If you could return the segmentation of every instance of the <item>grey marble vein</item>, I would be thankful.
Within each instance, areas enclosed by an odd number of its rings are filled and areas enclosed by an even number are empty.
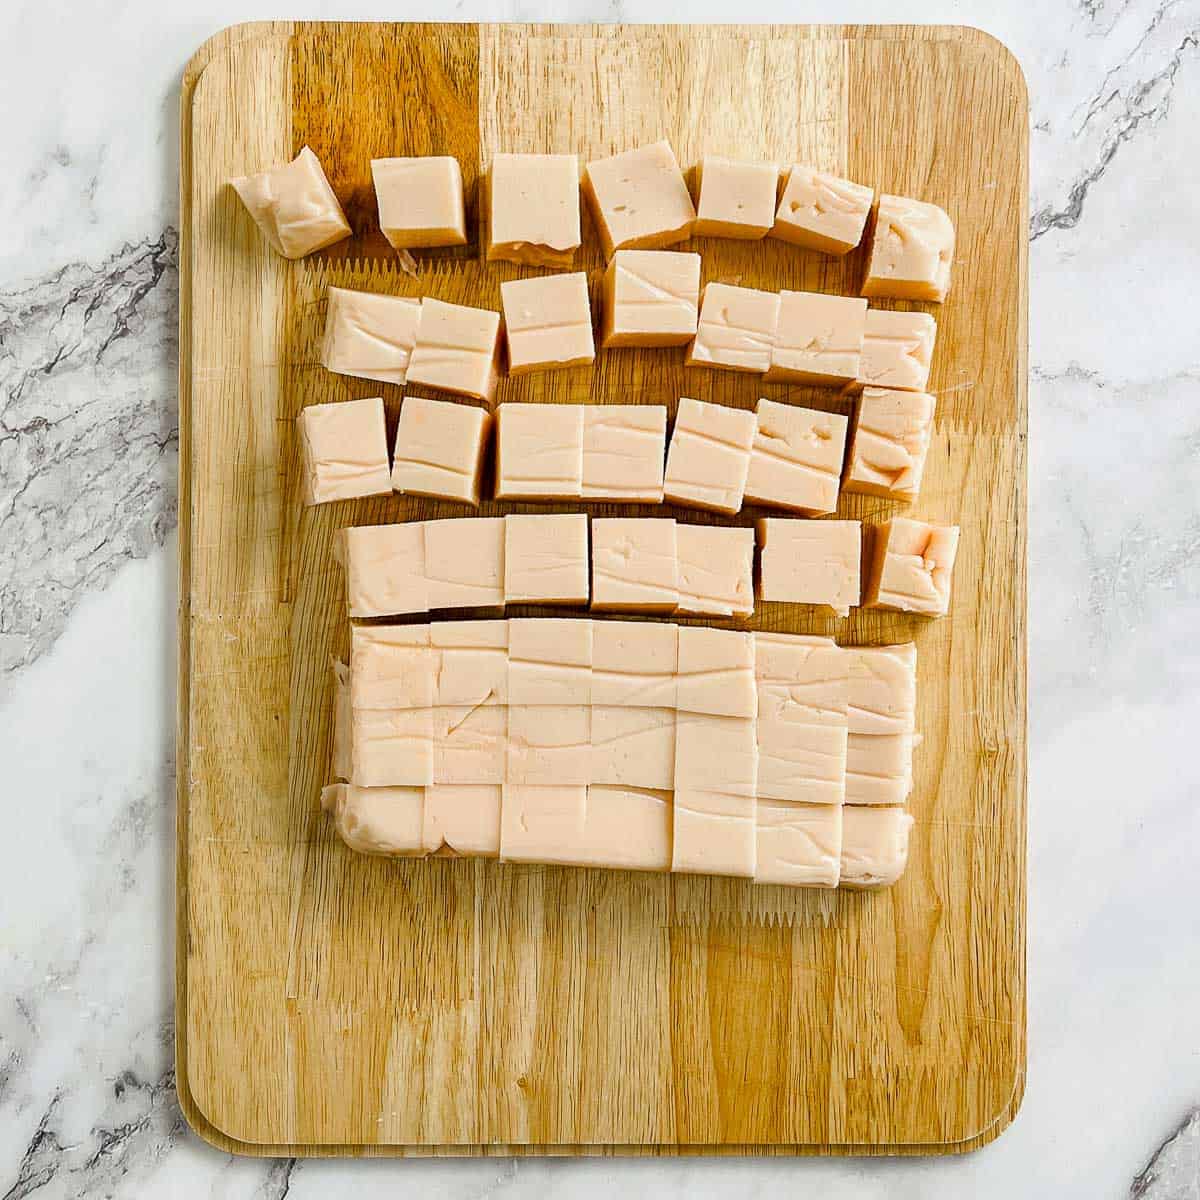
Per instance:
[[[1145,1168],[1134,1180],[1129,1193],[1131,1200],[1200,1200],[1200,1107],[1191,1112],[1181,1124],[1156,1151]]]

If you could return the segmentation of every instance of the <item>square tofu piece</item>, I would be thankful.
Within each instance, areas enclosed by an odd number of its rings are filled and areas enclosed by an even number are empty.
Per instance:
[[[425,573],[425,542],[422,522],[344,528],[340,532],[335,551],[345,569],[348,616],[366,618],[428,612],[429,599]]]
[[[930,314],[919,312],[897,312],[879,309],[867,309],[862,358],[858,383],[864,386],[923,392],[927,388],[936,334],[936,321]]]
[[[798,163],[790,168],[770,235],[804,248],[842,256],[855,248],[861,241],[873,202],[873,189]]]
[[[679,597],[677,612],[682,615],[751,616],[754,608],[753,584],[754,530],[747,528],[678,524],[676,530]]]
[[[447,156],[373,158],[371,166],[377,201],[380,228],[388,242],[396,249],[439,247],[461,245],[467,243],[463,180],[460,166],[456,158]]]
[[[491,418],[484,409],[467,404],[435,400],[417,396],[408,396],[403,401],[396,435],[391,479],[393,490],[402,493],[458,500],[473,505],[478,505],[485,447],[490,427]]]
[[[505,260],[529,265],[564,268],[571,266],[581,241],[579,166],[574,154],[521,154],[499,153],[494,156],[488,180],[489,222],[488,261]]]
[[[670,790],[674,787],[675,734],[676,714],[672,708],[593,706],[591,710],[591,738],[592,750],[591,781],[598,783]]]
[[[494,706],[507,704],[508,648],[508,622],[502,619],[492,620],[441,621],[429,625],[429,637],[436,664],[433,704],[439,706]]]
[[[369,709],[413,709],[428,708],[433,704],[437,661],[430,646],[430,629],[429,625],[373,626],[355,625],[351,629],[350,700],[352,710]]]
[[[502,790],[500,859],[507,862],[547,863],[557,865],[579,865],[579,857],[584,850],[588,786],[559,784],[527,786],[508,783]]]
[[[859,398],[843,487],[848,491],[912,502],[918,494],[932,434],[935,401],[932,395],[922,392],[908,392],[866,387]]]
[[[713,367],[753,373],[765,373],[769,368],[779,314],[780,300],[778,294],[720,283],[708,283],[704,289],[696,334],[689,350],[686,365]]]
[[[598,706],[623,706],[661,708],[675,708],[677,695],[678,627],[671,622],[596,620],[593,625],[592,704]]]
[[[867,306],[866,300],[817,293],[784,291],[780,293],[779,318],[765,381],[840,387],[855,381],[860,372]]]
[[[496,785],[435,785],[425,788],[423,842],[433,852],[443,851],[462,856],[498,857],[500,851],[502,786]]]
[[[575,499],[581,495],[583,474],[585,406],[573,404],[539,404],[503,403],[497,411],[496,499]]]
[[[859,521],[764,518],[757,523],[760,549],[760,598],[764,601],[826,605],[841,617],[847,617],[850,607],[859,605],[861,589],[861,525]]]
[[[384,295],[330,286],[327,291],[327,311],[320,361],[329,370],[335,373],[392,384],[404,384],[421,317],[422,305],[417,299]]]
[[[672,872],[754,877],[756,863],[755,800],[753,796],[720,793],[711,791],[677,788],[674,795]]]
[[[959,527],[936,525],[904,518],[894,518],[876,528],[863,600],[865,607],[887,608],[939,617],[948,611],[951,597],[951,580],[959,537]]]
[[[755,434],[748,469],[744,498],[756,503],[811,515],[833,512],[836,508],[846,441],[848,422],[845,416],[778,402],[763,398],[757,404]]]
[[[420,787],[359,787],[341,784],[322,789],[322,808],[330,813],[336,832],[350,849],[361,853],[394,856],[421,856],[427,853],[423,827],[424,789]]]
[[[302,480],[304,502],[309,505],[336,500],[382,494],[381,478],[388,476],[386,429],[382,398],[371,398],[305,406],[298,417],[303,469]]]
[[[662,405],[584,405],[584,433],[581,498],[592,501],[618,500],[630,503],[662,503],[665,459],[667,411]]]
[[[676,727],[675,787],[677,791],[714,791],[722,794],[754,797],[757,789],[758,757],[755,719],[690,713],[678,710]]]
[[[253,175],[232,179],[231,184],[264,236],[275,251],[288,259],[298,259],[350,236],[352,230],[315,154],[306,145],[292,162],[273,167]]]
[[[901,876],[907,864],[909,840],[913,819],[905,810],[898,808],[846,806],[843,810],[843,827],[840,886],[854,888],[869,888],[893,885]]]
[[[508,694],[511,705],[575,705],[586,706],[591,704],[591,672],[593,652],[593,625],[589,619],[517,618],[509,621],[509,663]]]
[[[606,256],[611,259],[616,250],[626,248],[661,248],[684,241],[690,236],[696,215],[689,191],[672,149],[665,140],[587,163],[583,178],[583,190],[590,203]]]
[[[773,162],[749,162],[705,155],[697,168],[699,195],[694,235],[750,240],[762,239],[773,226],[780,173],[778,164]]]
[[[664,518],[597,518],[592,521],[592,608],[598,610],[669,612],[676,608],[678,601],[676,537],[676,521]]]
[[[680,398],[666,462],[664,485],[664,498],[677,504],[729,514],[737,513],[742,505],[757,421],[754,414],[745,410],[685,398]]]
[[[445,706],[432,709],[433,773],[434,783],[469,785],[501,785],[505,779],[508,732],[508,709],[503,706]]]
[[[849,662],[848,734],[845,800],[847,804],[902,805],[907,800],[913,784],[913,751],[918,741],[915,729],[916,681],[916,646],[909,643],[876,647],[847,647],[843,651]]]
[[[799,804],[761,798],[757,801],[756,820],[756,864],[754,878],[756,883],[816,887],[836,887],[839,881],[842,841],[843,809],[841,805]]]
[[[590,364],[595,356],[587,277],[584,272],[509,280],[500,285],[508,342],[510,375]]]
[[[666,347],[687,344],[697,332],[701,261],[700,254],[672,251],[620,250],[615,253],[604,275],[601,342],[604,347]]]
[[[494,311],[451,304],[427,297],[422,304],[422,314],[415,347],[408,367],[407,382],[478,399],[490,401],[495,392],[500,334],[500,314]]]
[[[669,871],[671,864],[672,800],[670,791],[617,785],[594,784],[588,787],[580,865],[638,870]]]
[[[584,785],[588,783],[591,770],[591,708],[587,706],[556,704],[549,706],[512,705],[508,709],[508,738],[506,783],[520,785]]]
[[[936,205],[910,198],[880,194],[861,295],[868,297],[943,302],[949,289],[955,242],[954,226],[946,212]]]
[[[396,709],[371,709],[354,709],[352,719],[352,755],[351,782],[360,787],[393,786],[425,786],[433,782],[433,731],[432,710],[428,708]]]
[[[680,711],[718,716],[754,718],[757,712],[757,696],[755,680],[755,642],[752,633],[697,626],[679,626],[678,636],[677,706]]]
[[[427,597],[430,609],[500,607],[504,605],[505,551],[505,517],[463,517],[424,522],[424,548]]]
[[[514,514],[506,517],[504,597],[506,603],[587,604],[589,598],[588,519],[585,514]]]

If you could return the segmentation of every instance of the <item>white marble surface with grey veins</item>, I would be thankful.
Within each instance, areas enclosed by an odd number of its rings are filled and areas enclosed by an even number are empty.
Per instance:
[[[247,16],[724,21],[735,14],[715,0],[542,0],[417,0],[405,9],[369,0],[265,0],[250,10],[227,0],[171,5],[145,1],[8,0],[0,11],[0,98],[6,159],[0,181],[0,742],[6,827],[0,846],[0,1200],[63,1197],[526,1197],[554,1193],[642,1196],[1027,1197],[1195,1200],[1200,1196],[1200,695],[1200,330],[1195,289],[1200,275],[1200,0],[1049,0],[1039,3],[742,0],[736,18],[769,21],[942,21],[981,25],[1009,44],[1026,70],[1032,101],[1029,1087],[1014,1126],[989,1148],[961,1159],[918,1161],[523,1161],[305,1162],[232,1159],[202,1144],[183,1124],[172,1088],[173,651],[176,555],[176,121],[181,67],[206,35]]]

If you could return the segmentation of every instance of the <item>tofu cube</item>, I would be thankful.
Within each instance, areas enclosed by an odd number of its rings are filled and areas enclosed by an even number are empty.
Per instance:
[[[587,604],[589,597],[588,541],[588,520],[585,514],[510,514],[506,519],[504,596],[506,603]]]
[[[433,782],[433,733],[432,710],[428,708],[394,709],[370,709],[354,709],[352,719],[351,782],[359,787],[396,786],[427,786]]]
[[[395,492],[457,500],[478,506],[485,448],[492,420],[484,409],[466,404],[409,396],[403,402],[396,434],[391,479]]]
[[[919,491],[932,434],[935,400],[931,394],[865,387],[858,401],[843,487],[848,491],[907,501],[915,500]]]
[[[420,787],[359,787],[341,784],[325,788],[322,792],[322,806],[330,812],[335,830],[349,848],[361,853],[401,857],[420,857],[427,853],[424,834],[424,789]]]
[[[424,789],[423,842],[435,852],[445,851],[464,856],[497,857],[500,852],[502,787],[497,785],[452,785],[436,784]]]
[[[415,347],[408,367],[407,382],[478,399],[490,401],[495,392],[500,332],[500,313],[448,303],[426,297],[422,305],[422,314]]]
[[[584,844],[587,809],[587,786],[558,784],[535,786],[510,784],[504,786],[502,795],[500,861],[576,865]]]
[[[621,869],[668,871],[671,865],[672,799],[670,791],[620,785],[593,784],[588,787],[580,864]]]
[[[587,706],[591,704],[591,677],[593,650],[593,624],[588,619],[517,618],[509,621],[509,667],[508,694],[511,705],[574,705]]]
[[[381,482],[387,476],[390,491],[384,410],[382,398],[363,399],[305,406],[297,419],[301,447],[303,500],[306,505],[380,494],[384,491]]]
[[[758,756],[755,719],[692,713],[682,711],[677,712],[675,783],[676,792],[710,792],[754,798],[757,790]]]
[[[430,645],[430,629],[429,625],[375,626],[352,626],[349,688],[351,709],[418,709],[430,707],[434,702],[434,689],[437,661]]]
[[[706,154],[697,167],[699,195],[694,235],[750,240],[762,239],[773,226],[780,171],[775,162],[746,162]]]
[[[754,530],[747,528],[678,524],[676,530],[679,597],[677,612],[682,615],[751,616],[754,608],[753,584]]]
[[[581,497],[583,484],[585,406],[573,404],[538,404],[504,403],[497,409],[496,499],[567,499]]]
[[[499,153],[494,156],[488,179],[489,220],[488,261],[504,260],[531,265],[563,268],[571,266],[581,241],[579,166],[574,154],[521,154]]]
[[[860,372],[867,306],[866,300],[816,293],[784,291],[780,293],[779,317],[765,381],[841,387],[856,380]]]
[[[916,646],[911,644],[871,647],[847,647],[843,652],[849,660],[849,694],[845,797],[846,804],[901,805],[907,800],[913,784],[913,753],[917,739],[915,729],[916,677]]]
[[[867,297],[942,302],[949,291],[955,244],[954,226],[948,214],[937,205],[905,197],[880,194],[861,294]]]
[[[873,549],[864,593],[864,605],[873,608],[886,608],[940,617],[949,611],[952,575],[959,537],[959,527],[938,525],[896,517],[875,529]]]
[[[371,166],[378,207],[379,227],[387,240],[395,249],[428,248],[462,245],[467,242],[463,180],[460,166],[456,158],[447,156],[373,158]]]
[[[858,385],[898,390],[926,391],[937,329],[935,318],[924,312],[899,312],[877,309],[868,309],[865,326],[862,360]]]
[[[849,608],[860,603],[861,523],[853,520],[807,520],[764,518],[757,523],[760,549],[760,598],[764,601],[826,605],[842,618],[848,616]]]
[[[595,705],[591,710],[591,780],[596,783],[670,790],[674,787],[675,733],[676,715],[673,709],[644,707]]]
[[[754,880],[756,884],[834,888],[839,883],[841,864],[843,810],[841,805],[800,804],[760,798],[756,807],[756,860]]]
[[[508,703],[508,620],[439,621],[429,625],[430,644],[436,659],[435,689],[433,703],[438,706],[502,706]]]
[[[590,364],[595,356],[586,273],[579,272],[508,281],[500,284],[508,342],[510,375]]]
[[[744,498],[752,502],[810,515],[834,512],[837,505],[848,423],[845,416],[764,399],[757,404],[755,435],[748,468]]]
[[[842,812],[843,823],[840,886],[859,889],[889,886],[898,881],[907,866],[909,841],[913,818],[901,808],[871,807],[855,807],[847,805]]]
[[[752,878],[755,872],[756,859],[755,802],[753,796],[730,794],[698,789],[682,789],[677,786],[674,796],[673,815],[672,872],[723,875]]]
[[[752,633],[699,626],[679,626],[678,637],[677,705],[680,711],[717,716],[755,718],[757,711],[757,693],[755,679],[755,641]]]
[[[685,252],[642,250],[617,250],[603,277],[601,343],[605,348],[630,347],[666,347],[682,345],[692,340],[697,332],[701,262],[699,254]]]
[[[507,710],[509,726],[506,773],[506,784],[546,786],[587,785],[591,770],[591,709],[588,705],[556,705],[546,706],[513,705]]]
[[[422,310],[421,302],[416,299],[365,292],[330,286],[327,292],[327,311],[321,354],[321,364],[334,373],[398,385],[405,384],[407,370],[416,341]]]
[[[592,703],[597,706],[625,706],[673,709],[677,705],[678,627],[672,622],[597,620],[593,624]]]
[[[630,518],[597,518],[592,521],[592,609],[656,612],[673,612],[678,602],[676,536],[676,522],[672,519]]]
[[[737,513],[742,505],[756,427],[756,416],[748,411],[681,397],[666,461],[664,493],[667,500],[681,505],[729,514]]]
[[[619,500],[628,503],[661,503],[663,499],[664,461],[666,444],[667,409],[660,405],[584,405],[581,497],[588,501]]]
[[[422,524],[418,522],[356,527],[340,530],[336,552],[345,569],[348,616],[364,618],[423,613],[429,610],[429,598],[425,573],[425,539]]]
[[[718,368],[761,374],[769,370],[779,314],[780,302],[778,294],[720,283],[708,283],[703,292],[696,336],[689,349],[686,365]]]
[[[508,709],[503,706],[440,706],[432,709],[433,762],[433,777],[435,784],[474,785],[502,785],[505,779],[508,736]]]
[[[500,607],[504,604],[506,518],[463,517],[423,522],[426,594],[429,609]]]
[[[804,248],[835,255],[843,255],[856,248],[861,241],[873,202],[873,189],[802,164],[790,167],[770,236]]]

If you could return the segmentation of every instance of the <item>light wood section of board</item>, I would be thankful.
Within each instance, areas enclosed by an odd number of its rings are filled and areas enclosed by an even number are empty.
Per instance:
[[[1024,1079],[1027,100],[1018,67],[1004,49],[975,31],[948,28],[308,25],[238,26],[203,47],[184,77],[182,117],[178,1081],[184,1112],[205,1137],[226,1148],[259,1154],[948,1152],[986,1143],[1009,1123]],[[340,580],[328,553],[338,525],[461,514],[462,506],[395,495],[302,510],[293,417],[303,404],[379,393],[380,385],[327,374],[317,363],[327,283],[499,307],[499,284],[523,270],[482,261],[477,181],[495,151],[572,151],[589,157],[666,136],[687,165],[704,153],[800,160],[948,208],[960,234],[953,290],[943,307],[931,385],[939,408],[917,515],[962,525],[952,614],[941,622],[859,609],[843,624],[794,606],[765,604],[748,627],[839,635],[846,643],[917,641],[921,661],[912,855],[902,882],[881,894],[818,893],[734,881],[453,861],[397,862],[358,857],[340,844],[318,806],[331,738],[329,658],[348,644]],[[752,409],[760,394],[849,411],[836,396],[684,367],[678,349],[601,352],[594,367],[507,380],[501,400],[673,404],[680,394]],[[464,166],[471,246],[422,254],[419,279],[400,272],[375,223],[371,156],[454,153]],[[292,265],[272,255],[224,182],[233,175],[289,157],[307,142],[321,158],[356,233],[354,239]],[[768,241],[698,241],[707,280],[854,294],[863,257],[827,258]],[[876,522],[895,510],[887,500],[846,494],[837,515]],[[598,283],[599,242],[586,216],[580,265]],[[382,387],[393,421],[400,391]]]

